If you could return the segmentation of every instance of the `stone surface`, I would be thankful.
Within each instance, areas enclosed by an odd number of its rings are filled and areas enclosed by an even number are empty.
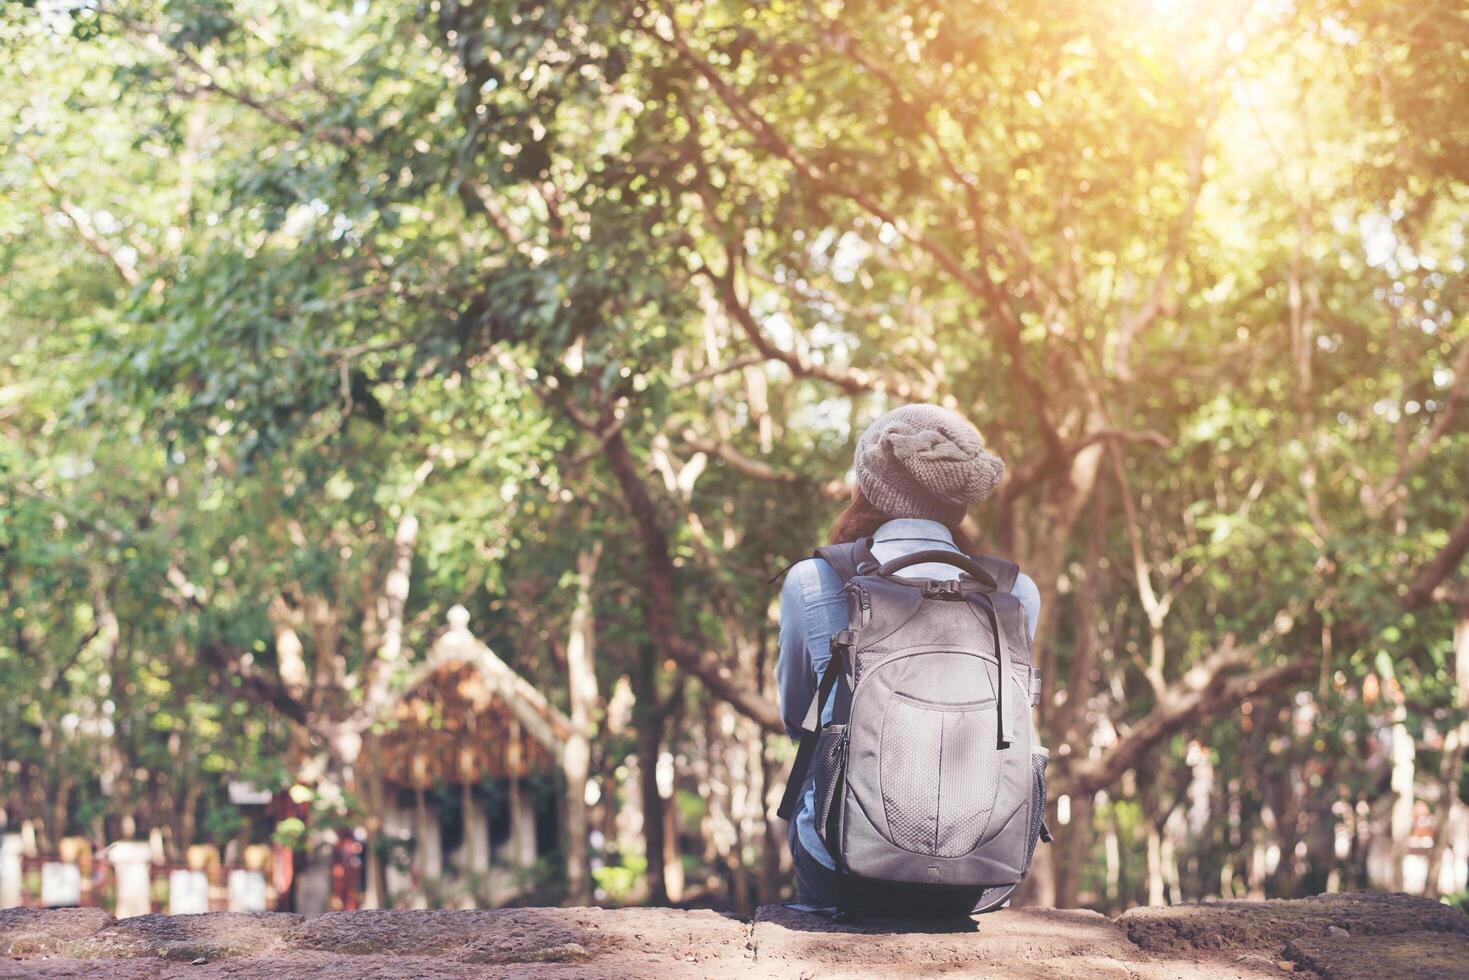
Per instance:
[[[330,913],[307,920],[291,936],[291,948],[349,954],[382,954],[431,955],[461,951],[475,938],[485,933],[500,912],[488,910],[453,911],[413,910],[367,910],[363,911]]]
[[[9,908],[0,911],[0,956],[18,956],[43,954],[55,951],[64,942],[94,935],[112,923],[112,917],[100,909],[53,909]]]
[[[1223,903],[1131,911],[1114,922],[1092,911],[1013,909],[971,921],[869,920],[844,924],[774,906],[762,907],[750,921],[706,911],[578,908],[333,913],[304,921],[288,915],[227,913],[173,917],[150,915],[117,921],[96,910],[11,910],[0,914],[0,978],[264,978],[272,980],[418,977],[433,980],[604,978],[878,978],[922,976],[1145,980],[1364,978],[1469,978],[1469,919],[1448,907],[1403,895],[1351,895],[1266,903]]]
[[[0,980],[29,980],[33,978],[47,978],[51,980],[94,980],[105,977],[109,980],[148,980],[177,974],[165,973],[166,962],[153,960],[112,960],[27,959],[0,962]]]
[[[683,911],[667,909],[532,908],[472,911],[393,911],[333,913],[309,920],[291,933],[286,942],[291,949],[356,954],[445,955],[468,964],[585,964],[593,961],[698,963],[710,959],[744,955],[748,924],[710,911]]]
[[[1231,976],[1247,980],[1282,977],[1283,973],[1265,956],[1258,962],[1217,961],[1190,953],[1180,958],[1141,951],[1114,922],[1098,913],[1084,910],[1013,909],[975,919],[943,923],[921,920],[869,919],[856,923],[839,923],[769,905],[758,911],[751,929],[753,975],[776,977],[865,978],[946,976],[1097,980],[1198,980]]]
[[[281,913],[222,913],[179,915],[148,914],[121,920],[90,937],[68,941],[61,952],[76,958],[129,958],[148,957],[188,963],[196,959],[214,960],[235,957],[268,955],[281,947],[287,933],[301,923],[301,916]]]
[[[1469,977],[1469,936],[1461,932],[1437,931],[1351,937],[1312,937],[1293,940],[1286,948],[1286,957],[1331,980],[1459,980]]]
[[[893,975],[904,973],[920,974],[961,967],[1006,971],[1006,976],[1061,976],[1063,965],[1085,962],[1088,970],[1100,977],[1128,977],[1125,961],[1138,959],[1138,951],[1114,924],[1097,912],[1074,910],[1020,909],[952,923],[894,919],[871,919],[852,924],[836,924],[819,917],[774,906],[762,907],[753,923],[752,940],[756,964],[773,969],[787,965],[797,968],[862,966]]]
[[[1333,936],[1332,927],[1344,931],[1348,937],[1416,932],[1443,932],[1469,934],[1469,918],[1456,910],[1429,899],[1403,894],[1360,892],[1316,896],[1307,899],[1254,902],[1231,901],[1157,908],[1135,908],[1118,918],[1131,941],[1146,950],[1174,951],[1185,947],[1200,950],[1252,950],[1280,949],[1296,938]]]

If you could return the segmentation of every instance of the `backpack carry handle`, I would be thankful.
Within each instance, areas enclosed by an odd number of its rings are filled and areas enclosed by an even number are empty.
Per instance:
[[[889,577],[901,570],[913,565],[932,562],[946,564],[959,568],[976,580],[992,589],[997,588],[997,581],[982,565],[962,553],[943,550],[927,550],[913,553],[890,560],[879,567],[876,574],[883,577]]]

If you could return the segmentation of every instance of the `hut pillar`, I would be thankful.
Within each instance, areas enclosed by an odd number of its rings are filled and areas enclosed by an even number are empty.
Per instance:
[[[4,834],[0,839],[0,909],[20,906],[23,902],[23,861],[24,849],[23,840],[20,834]]]
[[[508,814],[509,818],[508,860],[512,867],[528,868],[534,865],[537,857],[535,835],[535,815],[533,801],[527,791],[522,778],[527,768],[522,749],[521,726],[517,720],[512,719],[510,726],[510,737],[506,749],[507,769],[510,775],[509,784]]]
[[[483,875],[489,872],[491,860],[491,844],[488,815],[485,807],[470,783],[462,785],[462,809],[464,852],[463,867],[466,872],[477,875]]]
[[[509,791],[509,834],[507,856],[509,863],[516,868],[528,868],[534,865],[537,859],[537,853],[535,829],[536,817],[533,800],[520,777],[511,777]]]
[[[422,883],[441,879],[443,875],[442,839],[437,813],[428,807],[424,788],[416,788],[415,811],[415,856],[416,870]]]

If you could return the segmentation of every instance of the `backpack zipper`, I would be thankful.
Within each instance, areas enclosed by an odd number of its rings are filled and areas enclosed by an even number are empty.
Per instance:
[[[871,620],[872,616],[870,594],[865,588],[854,582],[849,581],[839,590],[839,594],[851,592],[857,596],[859,607],[858,621],[856,625],[858,629],[865,627]]]
[[[973,657],[994,665],[997,669],[997,676],[1003,675],[1001,659],[995,654],[974,650],[957,650],[950,644],[921,644],[894,650],[884,650],[885,657],[878,663],[864,667],[854,649],[851,664],[854,672],[852,696],[855,698],[869,672],[910,656],[928,653],[953,653]],[[1017,665],[1011,663],[1011,681],[1019,686],[1020,682],[1015,676]],[[1026,704],[1029,704],[1027,691]],[[870,650],[875,648],[864,648]]]

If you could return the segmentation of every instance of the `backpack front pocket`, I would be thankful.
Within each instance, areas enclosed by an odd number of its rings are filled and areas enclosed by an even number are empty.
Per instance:
[[[984,838],[998,790],[1000,759],[996,750],[997,716],[993,699],[959,705],[937,704],[895,694],[889,698],[883,720],[880,753],[881,788],[889,840],[903,850],[940,857],[956,857],[973,851]]]

